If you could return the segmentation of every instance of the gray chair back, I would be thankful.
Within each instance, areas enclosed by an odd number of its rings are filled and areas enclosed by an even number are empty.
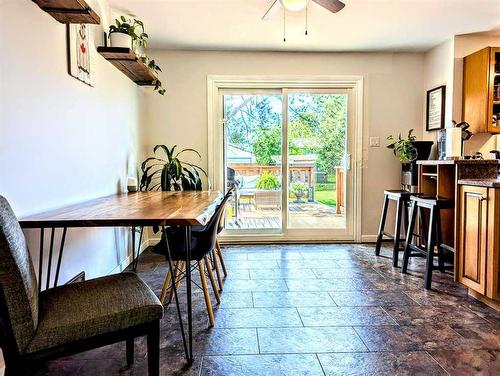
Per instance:
[[[6,199],[0,195],[0,284],[3,290],[13,332],[19,353],[22,354],[33,337],[38,325],[38,287],[35,273],[24,235],[13,211]]]

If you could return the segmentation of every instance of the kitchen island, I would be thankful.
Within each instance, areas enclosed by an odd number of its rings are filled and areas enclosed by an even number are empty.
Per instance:
[[[433,195],[454,200],[455,208],[442,213],[442,223],[443,241],[449,248],[454,250],[454,272],[455,280],[469,287],[469,294],[491,306],[500,309],[499,251],[500,247],[500,191],[499,160],[425,160],[416,162],[419,166],[419,179],[418,192],[428,195]]]

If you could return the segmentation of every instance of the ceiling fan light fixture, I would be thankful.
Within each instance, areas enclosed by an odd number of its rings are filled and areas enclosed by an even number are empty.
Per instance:
[[[280,0],[280,1],[284,8],[285,8],[290,11],[298,11],[302,10],[306,7],[309,0]]]

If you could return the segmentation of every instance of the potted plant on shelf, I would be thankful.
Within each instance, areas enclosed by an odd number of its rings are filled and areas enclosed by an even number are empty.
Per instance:
[[[301,200],[303,196],[307,193],[308,187],[306,183],[302,182],[294,182],[290,184],[290,189],[291,193],[295,196],[296,199],[295,202],[299,203],[304,201]]]
[[[148,34],[145,33],[144,29],[144,25],[142,21],[135,19],[128,19],[121,15],[120,19],[115,19],[115,25],[111,25],[109,28],[109,34],[110,42],[112,47],[121,47],[134,49],[134,51],[140,48],[147,48],[148,40]]]
[[[400,133],[397,138],[391,134],[387,138],[388,141],[392,141],[393,142],[386,147],[392,150],[394,154],[399,160],[402,163],[408,163],[414,161],[418,156],[417,150],[414,145],[416,138],[413,134],[414,129],[410,129],[406,138],[403,138]]]
[[[156,74],[157,74],[162,71],[160,67],[156,64],[154,60],[150,59],[146,56],[144,56],[140,57],[140,59],[144,64]],[[164,95],[166,91],[167,90],[162,87],[162,82],[158,79],[153,80],[154,90],[158,92],[160,95]]]
[[[418,159],[426,159],[429,157],[433,143],[432,141],[417,141],[416,137],[413,133],[415,129],[410,129],[406,138],[403,138],[400,133],[397,138],[392,135],[387,136],[387,140],[392,142],[386,147],[392,150],[394,155],[398,158],[401,163],[410,163]]]
[[[163,87],[161,82],[157,77],[158,73],[161,72],[161,69],[154,60],[145,55],[143,49],[147,48],[149,35],[145,31],[144,24],[141,20],[135,19],[128,19],[121,15],[120,19],[115,19],[115,24],[109,26],[109,35],[111,46],[114,47],[131,48],[138,56],[139,60],[151,70],[156,78],[151,83],[157,93],[161,95],[164,95],[166,91]]]

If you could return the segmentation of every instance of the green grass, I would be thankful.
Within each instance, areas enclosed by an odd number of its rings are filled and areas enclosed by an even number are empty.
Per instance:
[[[316,183],[315,187],[315,191],[329,191],[334,190],[335,186],[335,184],[333,183]]]
[[[315,191],[314,194],[315,201],[322,203],[329,206],[336,206],[336,191],[332,190],[328,190],[330,191]]]

